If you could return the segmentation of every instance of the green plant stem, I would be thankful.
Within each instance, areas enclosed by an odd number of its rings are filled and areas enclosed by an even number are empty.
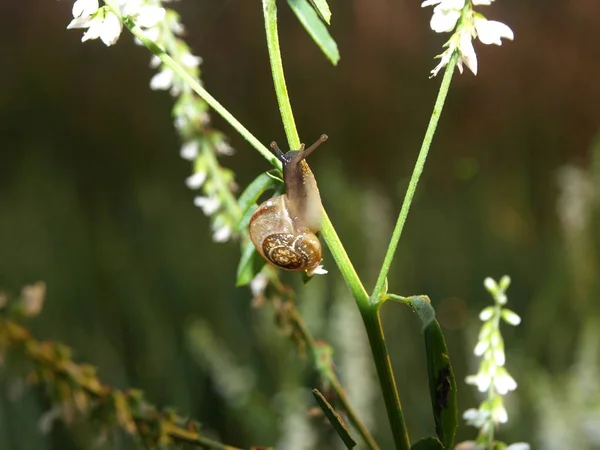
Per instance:
[[[355,300],[359,306],[366,306],[369,302],[369,297],[354,268],[325,210],[324,209],[323,214],[322,228],[321,231],[326,242],[339,269]]]
[[[384,301],[384,289],[386,281],[401,234],[420,178],[422,173],[437,125],[443,108],[457,60],[459,54],[455,53],[446,67],[444,75],[427,129],[425,135],[405,196],[381,269],[373,292],[370,301],[373,303],[380,303]]]
[[[274,82],[275,91],[285,132],[290,149],[299,149],[301,144],[298,132],[296,127],[289,96],[285,80],[278,36],[276,0],[263,0],[263,10],[266,34],[267,45]]]
[[[147,38],[142,29],[135,24],[129,17],[122,17],[123,22],[133,35],[138,38],[141,42],[161,60],[165,66],[172,70],[188,84],[193,91],[197,94],[214,110],[224,119],[251,145],[266,159],[274,166],[281,170],[282,167],[280,161],[245,127],[222,105],[209,93],[204,89],[200,83],[158,46],[154,42]]]
[[[277,17],[276,0],[263,0],[263,8],[268,50],[275,89],[281,115],[288,142],[291,149],[296,149],[300,147],[300,141],[294,119],[290,100],[286,85],[277,30]],[[357,274],[326,212],[324,210],[321,232],[339,268],[357,303],[362,304],[368,302],[368,295]]]
[[[364,322],[380,383],[395,445],[396,450],[410,450],[410,443],[396,384],[387,349],[379,314],[380,303],[378,304],[365,305],[360,308],[361,315]]]

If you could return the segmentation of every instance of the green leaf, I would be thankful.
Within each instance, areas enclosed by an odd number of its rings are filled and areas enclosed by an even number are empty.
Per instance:
[[[237,270],[236,286],[239,287],[244,286],[249,284],[255,276],[262,268],[266,262],[258,253],[255,248],[253,243],[248,239],[242,244],[241,255]]]
[[[409,303],[422,321],[425,341],[430,394],[437,435],[445,448],[452,448],[458,423],[457,412],[457,387],[444,338],[438,322],[435,318],[435,312],[426,296],[410,298]]]
[[[321,20],[313,7],[309,4],[308,0],[288,0],[288,3],[306,30],[330,61],[336,66],[340,58],[339,51],[336,43],[329,33],[326,26]]]
[[[240,196],[238,200],[238,203],[242,212],[241,218],[236,227],[236,232],[239,232],[247,227],[256,207],[256,203],[262,194],[271,187],[277,184],[276,179],[268,173],[262,173],[252,181]]]
[[[351,449],[355,447],[356,443],[349,434],[347,427],[339,415],[321,393],[317,388],[312,390],[314,396],[325,415],[334,429],[342,440],[347,449]]]
[[[254,179],[247,187],[240,196],[238,200],[238,203],[243,213],[244,213],[255,204],[260,196],[275,183],[274,179],[266,173],[262,173]]]
[[[431,437],[421,439],[415,443],[409,448],[412,450],[444,450],[444,447],[440,441],[437,438]]]
[[[321,19],[330,26],[331,12],[326,0],[310,0],[313,7],[318,13]]]

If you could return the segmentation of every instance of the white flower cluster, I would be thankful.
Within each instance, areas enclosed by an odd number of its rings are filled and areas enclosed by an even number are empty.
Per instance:
[[[477,57],[471,39],[478,38],[484,44],[502,45],[502,38],[513,40],[514,36],[513,31],[508,26],[501,22],[488,20],[482,15],[473,11],[473,5],[489,5],[495,0],[426,0],[421,5],[422,7],[435,6],[430,25],[433,31],[440,33],[450,32],[454,30],[453,34],[443,46],[448,48],[441,54],[436,57],[440,59],[439,64],[430,72],[434,77],[440,70],[448,64],[454,53],[458,51],[458,59],[457,64],[461,73],[465,64],[476,76],[478,68]]]
[[[122,31],[122,22],[118,14],[123,17],[130,17],[151,36],[158,23],[165,18],[165,9],[143,0],[115,0],[100,8],[98,0],[76,0],[73,6],[72,12],[74,19],[68,24],[67,29],[82,28],[87,29],[82,38],[82,42],[100,38],[107,47],[116,43]]]
[[[186,185],[191,189],[202,189],[204,195],[196,196],[194,202],[206,215],[212,217],[213,241],[222,242],[229,240],[233,233],[236,219],[223,205],[223,187],[231,190],[235,185],[232,172],[218,165],[212,155],[233,155],[233,149],[226,141],[222,133],[207,127],[210,121],[208,107],[172,69],[164,65],[159,57],[154,54],[149,65],[158,70],[149,83],[152,90],[168,90],[171,95],[177,98],[173,111],[175,126],[183,141],[180,153],[183,158],[194,163],[194,173],[186,179]],[[86,28],[82,41],[86,41],[99,38],[108,46],[115,44],[120,36],[124,18],[131,19],[144,33],[147,38],[162,48],[191,76],[199,82],[201,58],[192,54],[188,46],[180,37],[185,31],[176,12],[162,7],[163,3],[172,0],[103,0],[103,6],[99,5],[99,0],[75,0],[72,11],[74,18],[66,28]],[[210,155],[203,151],[205,144]],[[208,164],[209,159],[214,162]],[[136,39],[136,43],[142,43]]]
[[[479,392],[487,392],[487,396],[478,409],[472,408],[467,410],[463,415],[468,424],[479,428],[480,434],[478,442],[470,441],[463,443],[461,449],[482,449],[489,433],[493,433],[495,426],[508,421],[508,416],[504,405],[502,396],[517,388],[517,383],[508,372],[504,366],[505,362],[504,341],[500,332],[500,319],[513,326],[519,325],[521,319],[517,314],[504,306],[507,302],[506,291],[510,284],[509,276],[504,276],[498,284],[492,278],[486,278],[484,284],[486,288],[494,298],[495,304],[482,310],[479,317],[484,323],[480,331],[477,343],[474,350],[475,355],[482,358],[480,364],[478,374],[466,377],[466,383],[477,386]],[[506,448],[513,450],[528,450],[530,445],[523,443],[517,443]]]

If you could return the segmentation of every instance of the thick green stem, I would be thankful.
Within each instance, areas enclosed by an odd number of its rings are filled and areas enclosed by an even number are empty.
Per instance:
[[[410,450],[410,442],[403,415],[401,404],[388,353],[379,314],[379,309],[382,304],[374,304],[361,307],[360,311],[364,322],[382,390],[387,413],[391,428],[396,450]]]
[[[285,80],[278,36],[276,0],[263,0],[263,9],[265,25],[267,44],[276,95],[285,132],[290,149],[299,149],[301,144],[298,132],[295,123]]]
[[[456,52],[447,65],[430,120],[405,196],[400,213],[398,217],[386,255],[373,292],[370,301],[373,303],[380,303],[384,301],[383,291],[386,283],[386,278],[389,272],[398,243],[421,175],[425,164],[432,141],[444,104],[449,88],[452,76],[456,65],[458,55]]]

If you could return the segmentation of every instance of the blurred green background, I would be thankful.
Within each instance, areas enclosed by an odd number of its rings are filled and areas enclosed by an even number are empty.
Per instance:
[[[234,287],[239,248],[235,243],[213,244],[207,218],[192,203],[195,194],[183,185],[191,164],[179,157],[179,142],[170,120],[171,96],[150,90],[149,53],[125,32],[111,49],[96,41],[81,44],[81,32],[64,29],[71,19],[72,1],[2,0],[0,13],[0,289],[17,294],[24,285],[43,279],[49,287],[44,312],[31,323],[36,336],[72,345],[78,360],[97,364],[102,381],[120,388],[139,387],[156,406],[172,406],[202,422],[209,435],[236,446],[277,445],[279,449],[341,448],[323,420],[309,417],[316,377],[288,340],[278,334],[271,307],[252,308],[249,290]],[[439,314],[459,384],[460,412],[477,404],[480,398],[462,380],[477,369],[472,352],[479,326],[478,311],[492,300],[481,285],[485,277],[512,276],[508,303],[524,320],[516,329],[505,328],[507,367],[520,386],[506,398],[510,422],[501,428],[498,437],[508,442],[529,441],[535,449],[600,449],[599,272],[600,114],[600,4],[595,0],[504,0],[478,11],[512,26],[516,38],[500,47],[476,45],[480,64],[479,76],[456,75],[390,278],[390,290],[405,295],[428,293]],[[290,93],[302,141],[312,142],[325,131],[331,140],[311,158],[326,209],[368,289],[373,285],[441,80],[427,78],[446,38],[429,31],[430,8],[422,9],[419,2],[375,0],[329,1],[334,16],[331,30],[343,55],[338,67],[330,66],[284,3],[280,4],[280,32]],[[202,76],[207,89],[263,142],[285,141],[268,66],[260,1],[187,0],[169,5],[181,12],[192,50],[203,57]],[[334,344],[336,367],[351,399],[383,448],[391,448],[390,432],[361,320],[329,254],[324,262],[331,273],[302,288],[298,275],[284,277],[298,288],[298,305],[315,336]],[[386,305],[381,314],[412,440],[433,434],[422,339],[417,320],[404,306]],[[9,366],[0,377],[0,449],[91,449],[95,439],[81,426],[64,427],[59,421],[47,436],[39,430],[39,419],[50,406],[43,394],[30,388],[17,397]],[[220,162],[234,170],[241,189],[269,165],[225,123],[213,114],[213,123],[228,135],[237,154]],[[116,434],[104,448],[133,448],[129,438]],[[476,430],[461,425],[458,440],[474,438]]]

